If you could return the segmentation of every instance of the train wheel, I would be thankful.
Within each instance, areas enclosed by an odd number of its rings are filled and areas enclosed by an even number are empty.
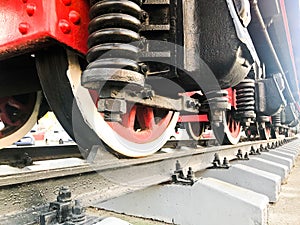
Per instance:
[[[277,127],[272,127],[271,130],[271,137],[272,139],[276,139],[279,138],[280,134],[279,132],[279,128]]]
[[[204,129],[204,124],[199,122],[186,122],[188,123],[184,123],[185,128],[187,131],[190,137],[194,140],[198,140],[200,139]]]
[[[259,134],[261,140],[269,140],[271,137],[272,139],[271,134],[271,127],[267,125],[263,128],[259,128],[258,130]]]
[[[27,134],[30,131],[37,121],[40,106],[41,102],[41,92],[36,93],[31,93],[5,97],[0,98],[0,148],[3,148],[17,141]]]
[[[218,125],[214,125],[212,126],[214,134],[219,144],[236,144],[239,142],[241,134],[241,124],[233,118],[233,112],[231,111],[225,111],[227,112],[223,112],[223,122]]]
[[[79,64],[77,55],[71,52],[66,52],[63,48],[49,50],[37,55],[37,68],[43,89],[51,107],[61,123],[66,130],[82,148],[87,148],[91,149],[92,146],[102,144],[101,139],[111,149],[120,154],[131,157],[140,157],[150,155],[157,151],[167,142],[174,130],[178,119],[178,113],[155,109],[154,108],[135,105],[128,106],[128,113],[124,115],[121,122],[106,122],[100,113],[98,113],[93,95],[93,91],[89,91],[81,86],[81,69]]]

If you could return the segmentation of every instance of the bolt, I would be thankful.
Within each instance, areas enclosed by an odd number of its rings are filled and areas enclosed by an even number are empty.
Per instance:
[[[62,18],[59,22],[59,27],[64,34],[67,34],[71,32],[71,27],[68,21],[63,19]]]
[[[271,146],[271,149],[275,149],[276,147],[274,143],[274,141]]]
[[[33,3],[29,3],[28,5],[27,3],[26,10],[26,11],[29,16],[33,16],[34,12],[35,14],[36,9],[36,5]]]
[[[253,146],[251,146],[250,155],[255,155],[255,150]]]
[[[246,160],[249,160],[249,157],[247,151],[244,156],[245,161]]]
[[[184,176],[182,168],[180,163],[177,159],[175,166],[175,173],[177,173],[179,178],[184,178]]]
[[[71,201],[71,193],[68,187],[62,187],[59,191],[59,193],[57,197],[57,201],[60,202],[67,202]]]
[[[27,3],[29,1],[27,0],[22,0],[23,3]]]
[[[72,213],[78,215],[82,214],[83,212],[83,208],[80,204],[80,201],[79,200],[75,200],[75,204],[72,208]]]
[[[186,102],[186,107],[189,108],[191,107],[191,102],[192,101],[188,100]]]
[[[151,99],[155,96],[155,92],[153,90],[149,89],[144,89],[146,90],[141,91],[141,97],[144,99]]]
[[[260,146],[260,151],[264,151],[264,148],[262,144]]]
[[[270,143],[267,143],[267,149],[271,149]]]
[[[238,159],[242,159],[243,155],[242,157],[242,151],[243,150],[239,149],[237,155],[236,155]]]
[[[70,11],[69,15],[69,19],[73,24],[77,25],[79,24],[81,20],[81,16],[80,15],[77,11],[73,10],[71,11]]]
[[[196,105],[194,101],[192,99],[190,103],[191,107],[195,108]]]
[[[29,154],[25,152],[23,157],[23,161],[25,166],[29,166],[33,164],[33,160],[29,155]]]
[[[223,162],[223,164],[221,164],[225,167],[229,167],[229,162],[226,157],[224,157]]]
[[[29,24],[25,22],[23,22],[19,24],[19,28],[18,28],[20,33],[24,35],[28,33],[29,29]]]
[[[195,176],[193,171],[191,167],[189,167],[187,175],[187,179],[192,180],[194,180]]]
[[[141,18],[142,21],[146,21],[148,17],[149,17],[147,12],[145,11],[144,10],[141,14],[140,20]]]
[[[213,163],[214,166],[220,166],[221,164],[221,163],[218,153],[215,153],[214,155],[214,159],[212,163]]]
[[[79,201],[77,200],[75,200],[75,204],[72,208],[72,217],[71,221],[74,222],[81,222],[85,220],[84,208],[81,206]]]
[[[72,1],[73,0],[63,0],[61,1],[65,4],[64,5],[68,6],[71,5]]]
[[[181,164],[180,164],[179,160],[177,160],[175,166],[176,170],[175,168],[175,171],[179,171],[182,170]]]
[[[260,149],[259,147],[256,151],[256,154],[260,155],[261,154]]]
[[[146,74],[149,70],[149,69],[148,65],[147,65],[143,63],[142,65],[141,63],[140,69],[143,74]]]

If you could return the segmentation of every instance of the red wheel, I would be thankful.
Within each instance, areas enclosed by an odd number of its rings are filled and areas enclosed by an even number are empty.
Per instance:
[[[186,122],[188,123],[184,123],[184,125],[190,137],[194,140],[198,140],[200,139],[204,129],[204,124],[199,122]]]
[[[89,91],[81,86],[81,69],[76,55],[71,52],[66,53],[64,49],[50,50],[41,55],[37,55],[39,75],[43,89],[51,107],[64,127],[80,146],[91,149],[93,145],[99,145],[102,141],[113,150],[123,155],[131,157],[140,157],[152,154],[157,151],[167,142],[174,130],[178,119],[179,114],[174,112],[138,105],[128,104],[127,112],[122,118],[122,122],[108,122],[104,121],[103,116],[98,112],[96,107],[97,97],[93,91]]]
[[[37,121],[38,115],[41,99],[41,93],[31,93],[6,97],[0,98],[0,148],[3,148],[17,141],[30,131],[34,125]]]
[[[233,118],[232,111],[226,111],[228,112],[223,112],[223,121],[219,126],[215,125],[212,126],[214,133],[215,136],[217,140],[220,144],[236,144],[239,142],[241,134],[241,125],[239,121],[237,121]]]
[[[124,138],[131,141],[135,143],[139,143],[141,144],[151,142],[155,140],[161,136],[167,128],[171,119],[172,119],[173,113],[171,112],[160,111],[149,107],[135,105],[128,109],[128,113],[123,116],[121,123],[109,123],[113,130],[114,130],[120,135]]]
[[[127,111],[128,113],[121,116],[122,122],[108,122],[109,126],[115,131],[122,137],[134,143],[143,144],[151,142],[159,138],[164,132],[168,127],[174,113],[166,110],[158,109],[140,105],[127,103]],[[99,98],[97,92],[93,91],[89,91],[95,105],[97,104]]]
[[[260,138],[262,140],[269,140],[271,137],[271,127],[270,127],[266,125],[265,128],[260,128],[258,129]]]

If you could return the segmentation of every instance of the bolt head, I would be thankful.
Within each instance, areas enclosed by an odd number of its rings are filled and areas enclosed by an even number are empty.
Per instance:
[[[29,3],[28,5],[27,3],[26,10],[26,11],[29,16],[33,16],[36,10],[36,5],[33,3]]]
[[[20,33],[23,35],[27,34],[29,30],[29,24],[25,22],[21,22],[23,23],[20,23],[18,28]]]
[[[71,194],[70,190],[66,187],[62,187],[59,191],[59,193],[57,197],[57,201],[60,202],[66,202],[71,201]]]
[[[70,6],[72,4],[72,0],[62,0],[63,4],[67,6]]]
[[[71,31],[71,27],[68,21],[63,19],[59,21],[59,27],[64,34],[69,34]]]
[[[71,11],[70,11],[69,15],[69,19],[73,24],[77,25],[79,24],[81,20],[81,16],[80,15],[77,11],[73,10]]]

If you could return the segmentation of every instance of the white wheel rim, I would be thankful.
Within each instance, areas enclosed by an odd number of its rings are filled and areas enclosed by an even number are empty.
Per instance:
[[[111,148],[116,151],[124,155],[131,157],[140,157],[149,155],[154,153],[159,150],[163,146],[173,133],[175,127],[178,120],[179,114],[178,112],[174,113],[169,125],[161,136],[153,141],[146,143],[140,144],[128,141],[128,140],[122,137],[117,133],[105,122],[103,118],[97,110],[88,90],[81,86],[81,74],[82,72],[77,59],[77,56],[72,53],[73,52],[68,52],[68,57],[69,67],[67,72],[67,76],[70,82],[72,90],[74,96],[79,109],[84,119],[86,124],[97,134],[99,138]]]

